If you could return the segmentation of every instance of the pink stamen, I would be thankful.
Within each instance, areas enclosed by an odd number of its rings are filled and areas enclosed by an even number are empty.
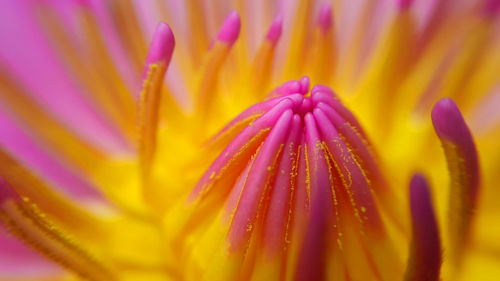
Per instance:
[[[166,23],[160,22],[157,26],[148,54],[146,61],[145,66],[143,73],[143,77],[145,77],[148,71],[151,64],[163,63],[167,68],[170,62],[175,45],[175,39],[172,31]]]
[[[472,202],[476,202],[477,193],[479,186],[479,165],[477,152],[472,135],[460,111],[454,101],[448,98],[444,98],[439,101],[432,110],[432,119],[436,133],[444,143],[453,143],[458,148],[459,156],[462,160],[467,177],[461,179],[467,181],[465,184],[468,185],[470,198],[468,199]]]
[[[449,236],[451,241],[450,254],[451,260],[456,266],[460,266],[462,256],[468,242],[470,233],[473,216],[477,203],[477,199],[480,185],[479,164],[477,150],[471,133],[460,111],[454,101],[448,98],[443,98],[434,107],[432,111],[432,119],[435,131],[440,139],[446,156],[450,176],[449,225]]]
[[[468,139],[470,132],[459,110],[454,101],[449,98],[444,98],[439,101],[433,109],[432,114],[432,119],[436,132],[440,137],[456,142],[463,142]]]
[[[333,26],[332,11],[331,4],[327,2],[321,6],[321,8],[319,14],[318,24],[321,29],[321,30],[325,31],[329,29]]]
[[[230,45],[232,45],[237,39],[239,35],[241,23],[239,14],[235,11],[232,11],[226,18],[221,28],[217,37],[218,40],[226,43]]]
[[[276,44],[280,37],[281,37],[282,31],[283,19],[281,15],[279,15],[275,17],[267,34],[266,39],[270,41],[272,44]]]
[[[238,206],[228,235],[231,245],[231,250],[244,250],[249,240],[255,225],[255,220],[258,214],[262,212],[261,199],[271,187],[269,185],[269,179],[274,176],[275,162],[282,148],[281,146],[286,140],[288,130],[292,122],[293,113],[292,110],[286,110],[281,116],[263,144],[260,152],[257,157],[249,173],[253,176],[248,177],[240,198]]]
[[[418,281],[422,280],[431,281],[435,281],[439,280],[440,270],[442,258],[441,257],[441,245],[438,227],[435,216],[429,191],[428,185],[424,176],[420,174],[416,174],[411,178],[410,189],[410,207],[411,211],[413,240],[410,252],[410,256],[405,281]]]
[[[314,116],[309,112],[304,116],[305,134],[306,143],[308,147],[307,156],[310,161],[310,167],[311,193],[310,198],[311,202],[310,219],[307,228],[298,263],[295,280],[325,280],[326,254],[325,247],[328,243],[329,229],[333,230],[337,223],[334,214],[334,205],[332,192],[332,188],[327,188],[332,184],[330,181],[330,173],[328,170],[326,154],[321,146],[321,141]],[[338,238],[336,231],[332,238]]]
[[[271,254],[275,254],[285,247],[286,243],[285,239],[287,222],[292,205],[291,199],[294,198],[290,189],[294,187],[289,184],[295,181],[296,173],[296,163],[298,156],[296,152],[300,141],[301,127],[301,117],[296,114],[293,118],[291,128],[291,132],[284,147],[283,156],[280,162],[274,185],[275,186],[270,193],[271,197],[269,206],[268,215],[266,220],[264,236],[264,246],[267,252]]]

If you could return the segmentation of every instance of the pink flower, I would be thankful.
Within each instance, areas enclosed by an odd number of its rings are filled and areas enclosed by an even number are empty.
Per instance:
[[[497,182],[500,152],[498,144],[499,64],[498,0],[398,1],[220,1],[43,0],[22,0],[5,2],[2,11],[0,64],[0,280],[200,280],[494,280],[498,271],[497,243],[499,230],[494,227],[499,215]]]

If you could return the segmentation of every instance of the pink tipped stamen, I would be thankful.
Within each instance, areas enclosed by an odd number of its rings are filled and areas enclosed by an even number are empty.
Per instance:
[[[412,228],[413,238],[405,281],[418,281],[422,280],[429,281],[435,281],[439,280],[441,264],[441,245],[438,226],[433,209],[432,202],[427,182],[424,176],[420,174],[415,174],[411,180],[410,187],[410,206],[412,222]]]
[[[143,73],[144,78],[148,73],[150,64],[163,64],[168,67],[172,56],[175,45],[175,39],[172,31],[166,23],[160,22],[157,26],[148,54],[146,61],[145,66]]]
[[[319,13],[318,24],[321,29],[321,30],[325,31],[330,29],[333,25],[332,13],[332,9],[331,4],[327,2],[322,5]]]
[[[471,133],[460,111],[454,101],[448,98],[443,98],[434,107],[432,111],[432,119],[435,131],[440,139],[446,156],[450,177],[449,222],[449,234],[451,242],[451,259],[458,267],[469,239],[470,232],[474,211],[476,207],[480,183],[478,153]]]
[[[241,23],[239,14],[235,11],[232,11],[226,18],[221,28],[217,37],[218,41],[224,42],[230,45],[232,45],[237,39],[239,35]]]
[[[452,99],[448,98],[444,98],[437,103],[433,109],[432,114],[432,119],[436,132],[440,138],[447,139],[454,142],[464,142],[471,139],[469,138],[470,132],[457,106]]]
[[[275,17],[268,32],[266,36],[266,39],[270,41],[273,45],[277,43],[277,42],[281,36],[282,32],[283,19],[281,15],[279,15]]]
[[[459,109],[453,100],[445,97],[436,104],[432,111],[432,119],[435,130],[444,145],[452,144],[457,148],[449,153],[457,153],[460,155],[446,155],[453,157],[459,157],[459,159],[452,160],[452,169],[465,169],[461,171],[467,175],[459,178],[462,182],[468,186],[468,193],[469,197],[468,201],[475,203],[479,186],[479,165],[477,151],[472,135]],[[461,167],[456,167],[455,164],[461,164]],[[462,162],[460,163],[454,163],[455,160]]]

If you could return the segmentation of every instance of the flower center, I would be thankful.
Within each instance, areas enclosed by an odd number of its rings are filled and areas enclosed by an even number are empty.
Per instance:
[[[224,272],[237,272],[247,267],[266,267],[270,259],[278,263],[272,270],[277,274],[288,267],[297,276],[305,274],[309,280],[319,280],[327,275],[328,268],[344,263],[352,276],[358,276],[357,280],[370,280],[375,276],[385,277],[382,280],[393,280],[391,276],[401,276],[401,272],[394,269],[399,262],[387,234],[383,216],[397,222],[397,214],[390,206],[395,206],[393,195],[385,183],[366,135],[352,113],[342,105],[330,88],[320,85],[313,86],[309,94],[309,78],[305,77],[300,80],[287,82],[270,93],[267,100],[251,107],[239,115],[222,130],[210,143],[215,147],[225,147],[205,173],[187,198],[187,210],[183,210],[183,215],[186,219],[180,228],[179,241],[180,251],[188,251],[188,260],[193,259],[201,254],[198,249],[182,248],[183,237],[194,235],[198,241],[213,236],[207,233],[214,231],[225,238],[211,250],[225,249],[218,267],[209,267],[216,275],[221,266],[229,266],[233,269]],[[214,223],[214,228],[199,228]],[[358,266],[364,266],[368,270],[358,270]]]

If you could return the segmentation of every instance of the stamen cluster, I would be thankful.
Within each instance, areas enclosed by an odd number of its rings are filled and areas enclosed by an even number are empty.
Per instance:
[[[314,86],[309,94],[309,78],[305,77],[298,81],[290,81],[273,91],[265,102],[254,105],[234,119],[212,142],[224,143],[231,140],[206,172],[188,197],[188,205],[191,209],[181,233],[181,242],[208,223],[222,224],[225,237],[220,249],[226,249],[223,261],[218,266],[210,265],[205,272],[239,274],[246,268],[253,268],[251,276],[266,267],[277,279],[290,274],[310,280],[318,280],[328,276],[329,269],[345,262],[350,276],[363,277],[383,276],[385,280],[392,280],[391,276],[402,276],[392,268],[398,261],[388,238],[377,202],[388,201],[392,194],[384,182],[366,136],[352,113],[343,106],[330,88],[320,85]],[[214,214],[219,214],[221,219],[214,219]],[[189,260],[197,254],[187,254]],[[359,271],[359,266],[367,267]]]

